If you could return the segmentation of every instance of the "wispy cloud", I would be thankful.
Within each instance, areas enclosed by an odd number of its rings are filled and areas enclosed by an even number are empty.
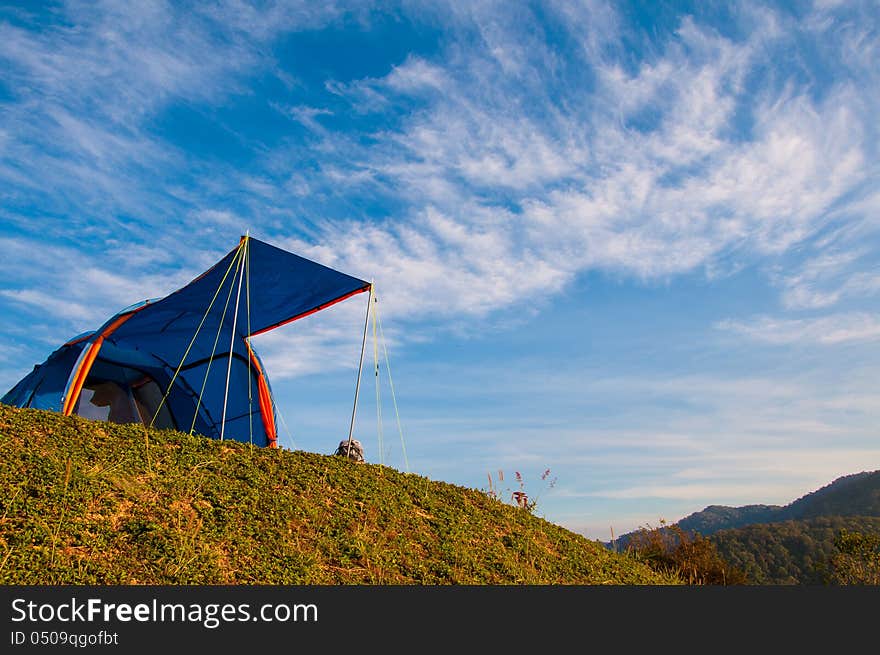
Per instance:
[[[0,271],[10,282],[0,295],[7,302],[25,306],[32,317],[50,328],[59,343],[83,331],[96,329],[119,310],[144,299],[163,296],[185,284],[201,272],[201,268],[182,269],[165,248],[124,244],[108,239],[101,242],[111,248],[99,260],[72,246],[52,245],[48,247],[37,239],[16,238],[0,238],[0,246],[9,256],[0,262]]]
[[[763,316],[749,321],[726,320],[716,324],[719,329],[736,332],[757,340],[775,344],[810,343],[833,345],[849,342],[874,341],[880,338],[880,316],[861,312],[851,312],[806,319],[788,319]]]
[[[312,317],[307,317],[292,324],[264,334],[254,338],[254,343],[272,376],[275,380],[319,373],[332,368],[356,369],[359,361],[363,325],[366,306],[366,295],[363,300],[341,303],[323,312],[319,321]],[[332,361],[332,367],[327,366]]]
[[[789,450],[736,456],[729,458],[740,471],[749,471],[746,476],[734,475],[732,466],[728,475],[715,469],[700,469],[694,474],[688,471],[680,471],[660,483],[649,485],[638,485],[621,488],[596,490],[588,495],[612,499],[638,498],[649,499],[666,498],[683,500],[718,499],[717,504],[737,505],[754,503],[756,498],[764,498],[766,503],[788,504],[800,497],[792,495],[792,478],[796,479],[804,495],[828,483],[828,469],[834,470],[841,476],[864,470],[865,464],[877,461],[877,451],[852,449],[835,452],[824,449],[816,450],[804,449],[796,452]],[[749,484],[743,484],[744,477],[749,478]],[[675,520],[682,517],[666,517]]]
[[[558,291],[580,271],[605,270],[651,279],[702,269],[715,273],[719,261],[733,257],[747,262],[778,257],[815,238],[830,225],[830,213],[864,198],[863,186],[871,178],[864,138],[876,102],[848,79],[819,93],[774,79],[758,90],[755,83],[768,52],[792,47],[791,26],[771,12],[760,12],[761,24],[746,38],[736,42],[687,19],[658,55],[633,72],[594,50],[581,75],[592,73],[594,83],[577,85],[550,75],[553,52],[544,42],[517,49],[516,66],[507,62],[506,47],[516,39],[482,23],[479,11],[456,19],[478,29],[480,38],[470,43],[469,57],[451,56],[443,69],[415,57],[394,68],[386,78],[365,80],[350,97],[364,112],[394,105],[399,98],[419,98],[424,107],[402,120],[398,132],[380,134],[382,147],[353,150],[358,168],[375,171],[376,192],[397,192],[410,204],[404,220],[376,224],[367,236],[338,222],[326,225],[319,240],[334,243],[339,266],[372,271],[407,302],[398,303],[410,315],[439,311],[479,315],[517,303],[520,298]],[[833,302],[792,281],[786,296],[792,304]],[[736,124],[746,117],[750,125],[746,139]],[[852,284],[869,289],[872,280],[861,276]],[[442,86],[443,94],[425,93]]]
[[[846,250],[828,250],[804,261],[797,270],[791,271],[781,277],[779,283],[782,288],[782,304],[788,309],[820,309],[830,307],[844,300],[869,298],[880,292],[880,273],[872,271],[874,259],[864,247],[856,246]]]

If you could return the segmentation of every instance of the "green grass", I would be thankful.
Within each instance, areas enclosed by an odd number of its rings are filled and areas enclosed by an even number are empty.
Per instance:
[[[612,553],[604,546],[478,491],[371,464],[356,464],[340,457],[295,451],[262,449],[169,431],[148,431],[139,425],[118,425],[0,405],[0,584],[358,584],[482,585],[486,584],[633,585],[680,584],[678,579],[658,574],[628,556]]]

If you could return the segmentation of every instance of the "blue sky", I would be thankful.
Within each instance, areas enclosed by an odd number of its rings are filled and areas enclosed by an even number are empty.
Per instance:
[[[0,273],[1,387],[8,389],[59,344],[134,302],[174,291],[231,249],[243,232],[376,283],[410,472],[479,489],[501,470],[510,489],[519,470],[543,517],[597,539],[690,514],[712,504],[786,503],[847,473],[880,469],[880,267],[880,121],[880,9],[875,2],[433,2],[137,3],[110,1],[0,4]],[[285,424],[281,445],[329,454],[348,431],[365,301],[363,296],[257,338]],[[406,468],[384,368],[380,385],[384,431],[380,449],[370,347],[356,430],[370,461]]]

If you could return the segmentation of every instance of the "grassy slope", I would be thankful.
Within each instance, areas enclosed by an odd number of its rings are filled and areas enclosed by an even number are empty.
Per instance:
[[[611,553],[602,545],[476,491],[370,464],[358,465],[335,456],[255,448],[167,431],[146,431],[139,425],[121,426],[0,405],[0,584],[678,584],[627,557]]]

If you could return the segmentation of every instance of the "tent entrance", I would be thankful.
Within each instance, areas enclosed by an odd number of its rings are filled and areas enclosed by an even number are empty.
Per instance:
[[[153,420],[153,426],[162,429],[177,429],[176,425],[166,403],[162,403],[163,394],[159,385],[153,377],[140,371],[122,366],[115,366],[101,362],[96,364],[84,384],[73,413],[88,419],[108,421],[116,423],[142,423],[148,426]]]

